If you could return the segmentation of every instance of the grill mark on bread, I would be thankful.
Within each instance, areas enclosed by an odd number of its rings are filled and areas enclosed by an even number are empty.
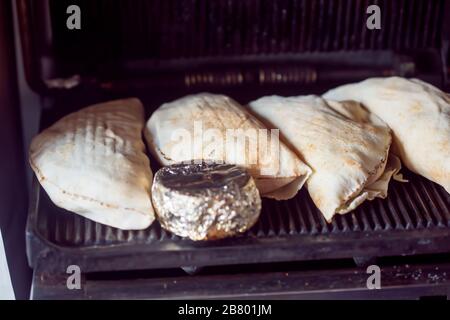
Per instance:
[[[69,192],[60,187],[55,183],[47,179],[42,173],[36,166],[30,158],[29,160],[31,165],[35,171],[38,178],[39,182],[43,182],[45,181],[50,184],[57,188],[63,194],[76,198],[97,203],[101,206],[123,210],[132,211],[146,216],[148,214],[146,213],[133,208],[123,207],[118,206],[118,205],[106,203],[86,196],[74,193]]]

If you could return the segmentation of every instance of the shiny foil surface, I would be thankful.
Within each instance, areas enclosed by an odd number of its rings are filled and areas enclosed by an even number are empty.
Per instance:
[[[257,220],[261,210],[261,199],[253,178],[242,168],[234,165],[222,164],[202,163],[196,164],[176,164],[161,168],[155,175],[152,191],[152,198],[157,217],[163,228],[177,235],[195,240],[208,240],[219,239],[235,235],[247,231]]]

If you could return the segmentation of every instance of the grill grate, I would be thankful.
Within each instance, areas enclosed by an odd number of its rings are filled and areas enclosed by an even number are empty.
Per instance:
[[[229,0],[206,1],[194,0],[183,1],[169,0],[136,0],[132,1],[120,0],[70,0],[51,0],[50,4],[56,52],[62,57],[77,59],[89,52],[90,59],[103,59],[107,56],[123,59],[156,59],[161,60],[232,56],[279,54],[349,50],[398,50],[440,48],[440,31],[442,26],[445,1],[411,0],[334,0],[284,0],[278,1],[256,0],[243,1]],[[79,3],[83,13],[83,29],[73,33],[65,28],[66,11],[68,4]],[[366,26],[367,15],[366,8],[375,3],[381,8],[382,20],[382,30],[368,30]]]
[[[248,232],[247,236],[263,239],[286,237],[309,237],[319,235],[358,233],[369,234],[376,234],[396,230],[416,230],[442,228],[450,228],[450,196],[444,189],[425,179],[409,173],[410,183],[391,182],[388,199],[382,200],[367,201],[351,213],[336,217],[331,224],[327,224],[323,217],[316,208],[304,189],[293,199],[286,201],[278,201],[263,199],[263,209],[260,219],[252,229]],[[138,231],[124,231],[96,223],[77,215],[58,208],[53,205],[42,189],[40,195],[39,208],[37,213],[38,233],[53,244],[64,247],[78,248],[87,247],[106,247],[123,244],[151,244],[157,242],[190,242],[161,229],[159,223],[154,223],[149,229]],[[245,238],[245,235],[235,239]]]

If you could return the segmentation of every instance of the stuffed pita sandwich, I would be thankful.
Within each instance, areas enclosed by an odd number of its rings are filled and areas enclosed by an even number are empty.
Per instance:
[[[58,206],[76,213],[97,222],[125,230],[145,229],[153,222],[154,216],[150,193],[152,181],[152,174],[142,138],[142,129],[144,125],[144,111],[139,99],[126,99],[93,105],[64,117],[35,137],[31,144],[29,152],[29,161],[40,183],[54,203]]]
[[[227,96],[203,93],[202,94],[190,95],[162,105],[152,115],[146,125],[145,136],[149,149],[164,166],[179,162],[206,161],[239,165],[247,169],[254,179],[261,196],[273,198],[280,200],[292,198],[302,186],[312,170],[278,138],[278,131],[269,130],[238,103]]]
[[[450,193],[450,99],[449,95],[429,84],[417,79],[407,79],[396,77],[388,78],[372,78],[358,83],[341,86],[325,93],[324,98],[340,101],[347,100],[354,100],[362,103],[367,110],[382,119],[391,129],[393,133],[393,152],[399,156],[404,165],[412,171],[425,177],[443,186]]]
[[[329,223],[335,214],[344,214],[354,209],[366,200],[371,200],[377,197],[384,198],[387,194],[388,183],[391,178],[400,168],[400,163],[394,158],[389,158],[389,150],[391,143],[390,129],[382,125],[378,126],[367,123],[359,112],[347,112],[347,116],[340,112],[347,109],[336,102],[333,107],[319,96],[306,96],[289,97],[271,96],[263,97],[250,103],[249,107],[252,112],[270,127],[279,128],[281,135],[287,142],[305,161],[312,168],[313,172],[307,182],[308,191],[313,201]]]

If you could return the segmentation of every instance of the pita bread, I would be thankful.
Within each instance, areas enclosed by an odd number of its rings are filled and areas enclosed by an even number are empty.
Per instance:
[[[290,97],[268,96],[249,103],[250,110],[265,123],[272,127],[280,128],[282,136],[294,150],[300,154],[308,165],[313,169],[313,173],[307,182],[308,191],[313,201],[329,222],[335,214],[344,214],[354,209],[365,200],[371,200],[377,197],[386,198],[388,181],[399,169],[399,162],[394,158],[388,159],[391,140],[390,130],[385,126],[376,126],[363,121],[349,112],[347,117],[334,109],[323,99],[317,96],[306,96]]]
[[[125,99],[94,105],[66,116],[41,133],[32,140],[29,153],[29,161],[39,181],[53,202],[58,206],[79,214],[94,221],[125,230],[145,229],[153,222],[154,216],[150,193],[152,180],[152,174],[141,135],[144,124],[144,111],[139,99]]]
[[[153,113],[146,125],[145,136],[150,150],[163,165],[168,165],[179,162],[189,162],[195,160],[201,160],[239,165],[245,167],[254,179],[261,196],[279,199],[288,199],[294,196],[302,186],[311,172],[310,168],[303,163],[293,152],[260,122],[251,115],[237,102],[226,96],[204,93],[195,95],[190,95],[163,105]],[[267,142],[267,148],[260,145],[263,141]],[[232,144],[233,148],[228,148],[228,143]]]
[[[368,110],[383,120],[393,131],[393,151],[410,170],[427,178],[443,186],[450,193],[450,96],[433,86],[417,79],[407,79],[396,77],[389,78],[373,78],[355,84],[345,85],[329,91],[323,96],[328,99],[339,100],[355,100],[362,103]]]

